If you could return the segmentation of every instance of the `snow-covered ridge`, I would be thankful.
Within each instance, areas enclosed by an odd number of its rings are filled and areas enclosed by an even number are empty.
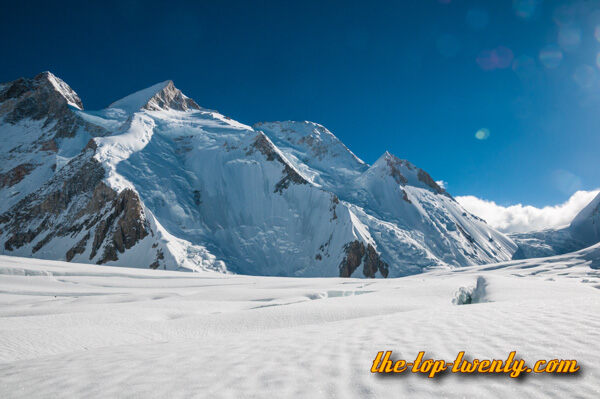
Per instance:
[[[174,110],[185,111],[191,109],[201,109],[198,105],[176,88],[170,79],[129,95],[109,105],[109,108],[114,108],[121,109],[129,113],[137,112],[143,109],[153,111],[163,111],[172,109]]]
[[[564,254],[582,249],[600,242],[600,193],[594,199],[575,216],[570,225],[563,228],[555,229],[550,229],[525,233],[517,233],[510,235],[518,245],[518,249],[513,256],[514,259],[520,259],[549,256]]]
[[[450,268],[510,259],[516,248],[515,243],[463,209],[425,171],[386,152],[374,165],[366,165],[324,126],[311,122],[267,122],[248,127],[219,113],[202,108],[176,88],[172,81],[165,81],[132,94],[99,111],[83,111],[81,107],[67,107],[67,102],[79,99],[59,78],[51,77],[53,90],[66,100],[38,104],[35,115],[20,113],[14,118],[0,123],[0,134],[5,135],[28,131],[27,146],[18,145],[25,156],[46,161],[33,169],[25,164],[5,179],[12,184],[16,177],[30,172],[20,182],[0,190],[8,205],[0,216],[0,251],[9,254],[96,263],[172,269],[215,270],[258,275],[391,277],[417,273],[432,267]],[[15,101],[28,96],[44,97],[24,80]],[[10,151],[1,155],[15,162]],[[42,126],[30,124],[39,119],[45,120]],[[60,122],[60,135],[52,130]],[[35,171],[45,171],[34,179]]]
[[[81,101],[76,93],[63,81],[48,71],[41,73],[41,76],[45,77],[60,94],[67,100],[68,104],[80,110],[83,110],[83,106]]]

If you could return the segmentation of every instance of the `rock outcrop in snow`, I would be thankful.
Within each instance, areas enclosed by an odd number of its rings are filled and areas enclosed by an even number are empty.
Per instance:
[[[199,110],[200,108],[194,101],[183,94],[180,90],[176,88],[171,80],[168,80],[132,94],[111,104],[108,108],[122,109],[129,112],[135,112],[143,110],[154,111],[176,110],[178,111]]]
[[[386,152],[373,166],[363,162],[326,128],[313,122],[266,122],[249,127],[198,105],[167,81],[134,93],[99,111],[86,111],[74,91],[61,80],[48,73],[0,85],[0,135],[7,143],[0,154],[3,164],[0,171],[0,240],[2,253],[72,261],[157,268],[227,271],[248,274],[294,276],[388,277],[417,273],[431,267],[455,267],[510,259],[516,247],[511,240],[465,210],[423,170]]]

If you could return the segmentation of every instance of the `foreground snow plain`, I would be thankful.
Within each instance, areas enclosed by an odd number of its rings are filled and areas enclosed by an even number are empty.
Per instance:
[[[457,397],[600,397],[600,270],[600,245],[576,253],[554,257],[438,271],[402,278],[384,280],[264,277],[144,270],[0,256],[0,398],[56,397],[137,397],[274,398]],[[474,376],[446,375],[432,380],[411,373],[380,378],[369,371],[377,351],[393,350],[395,358],[413,359],[421,349],[427,356],[450,361],[463,349],[469,357],[505,359],[512,349],[530,365],[537,359],[577,359],[582,368],[578,375],[565,376],[531,374],[517,380],[502,376]],[[485,293],[481,303],[458,306],[451,303],[458,288],[473,286],[479,276],[485,279]]]

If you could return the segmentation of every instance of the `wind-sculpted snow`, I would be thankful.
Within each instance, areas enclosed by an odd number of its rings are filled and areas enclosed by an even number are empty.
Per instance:
[[[0,194],[6,201],[0,217],[0,236],[3,253],[87,262],[157,268],[226,271],[245,274],[291,276],[340,276],[391,277],[417,273],[434,266],[455,267],[510,259],[516,247],[512,241],[463,209],[427,172],[386,152],[374,165],[366,165],[326,128],[313,122],[265,122],[249,127],[214,111],[202,108],[167,81],[132,94],[99,111],[85,111],[77,96],[66,84],[52,75],[43,75],[38,85],[26,80],[2,86],[2,93],[12,108],[21,103],[18,122],[7,114],[0,126],[1,134],[22,136],[12,141],[11,151],[0,153],[8,162],[0,172]],[[101,172],[93,183],[74,191],[66,189],[70,176],[81,174],[80,181],[90,181],[92,170]],[[37,210],[38,203],[61,204],[57,211]],[[12,155],[16,150],[25,155],[19,161]],[[26,98],[40,99],[27,108]],[[98,215],[95,220],[82,219],[83,215]],[[94,200],[99,192],[106,194],[101,201]],[[79,170],[84,164],[98,167]],[[78,161],[85,153],[86,163]],[[47,196],[58,195],[58,202]]]
[[[419,398],[532,398],[558,397],[597,398],[600,387],[600,321],[600,271],[589,266],[600,258],[598,246],[577,253],[550,258],[508,262],[437,271],[397,279],[287,278],[145,270],[0,256],[0,398],[76,397],[95,398],[117,397],[182,398],[192,397],[225,398],[255,397],[314,398],[377,398],[396,397]],[[538,359],[576,359],[582,370],[576,375],[528,374],[516,381],[505,375],[468,375],[448,374],[432,379],[413,373],[383,376],[369,372],[377,351],[392,350],[396,359],[414,359],[419,351],[426,351],[426,358],[453,360],[461,350],[471,359],[505,359],[512,350],[530,366]],[[480,277],[484,280],[484,295],[468,305],[456,306],[451,302],[460,287],[475,288]]]

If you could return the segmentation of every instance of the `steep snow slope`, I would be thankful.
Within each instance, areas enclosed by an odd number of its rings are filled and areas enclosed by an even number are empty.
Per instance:
[[[11,187],[0,189],[4,198],[12,198],[0,216],[0,239],[3,253],[74,261],[158,268],[212,269],[247,274],[298,276],[397,276],[419,272],[430,266],[462,266],[509,259],[515,247],[512,241],[468,213],[423,170],[386,152],[373,166],[366,165],[323,126],[310,122],[277,122],[257,124],[254,129],[199,106],[168,80],[123,98],[102,111],[84,111],[80,101],[65,83],[52,76],[46,85],[59,107],[34,100],[36,112],[20,113],[21,120],[8,114],[1,125],[4,132],[29,132],[29,142],[39,141],[55,118],[70,127],[71,142],[54,140],[59,151],[64,151],[59,167],[45,167],[42,178],[23,180],[20,193]],[[38,85],[27,83],[19,93],[12,89],[14,82],[2,87],[2,97],[11,103],[23,96],[39,98],[43,92]],[[21,146],[25,153],[37,151]]]
[[[598,194],[585,208],[581,210],[579,214],[574,218],[569,227],[573,238],[584,244],[584,246],[588,246],[600,242],[600,194]]]
[[[461,268],[387,280],[277,278],[130,269],[0,256],[0,396],[6,398],[69,397],[198,397],[373,398],[396,397],[423,398],[506,397],[527,398],[556,397],[597,398],[600,387],[600,332],[597,314],[600,310],[600,247],[558,257]],[[419,351],[426,351],[426,357],[452,361],[461,350],[471,359],[504,359],[513,350],[530,365],[538,359],[576,359],[582,368],[577,376],[529,374],[517,380],[495,375],[443,375],[433,380],[409,373],[383,379],[369,372],[377,351],[392,350],[397,359],[414,359]],[[484,290],[478,304],[456,306],[451,303],[460,287],[472,287],[482,277]]]
[[[264,131],[281,151],[285,154],[287,159],[310,181],[315,184],[336,192],[343,190],[344,186],[355,179],[369,167],[355,155],[335,136],[323,126],[316,123],[307,121],[302,122],[286,121],[284,122],[261,122],[252,126],[257,130]]]
[[[491,228],[481,219],[467,212],[423,170],[386,152],[371,166],[367,165],[346,148],[334,135],[322,126],[311,122],[286,122],[259,123],[254,126],[269,135],[290,161],[308,180],[329,191],[334,192],[343,203],[348,205],[353,213],[376,239],[379,249],[390,264],[396,265],[406,273],[415,273],[426,267],[442,263],[456,266],[489,262],[500,259],[509,259],[516,247],[506,236]]]
[[[600,194],[598,194],[587,206],[578,213],[569,226],[559,229],[550,229],[542,231],[516,234],[510,235],[518,245],[518,250],[513,254],[513,259],[520,259],[549,256],[576,251],[594,244],[600,241]]]

